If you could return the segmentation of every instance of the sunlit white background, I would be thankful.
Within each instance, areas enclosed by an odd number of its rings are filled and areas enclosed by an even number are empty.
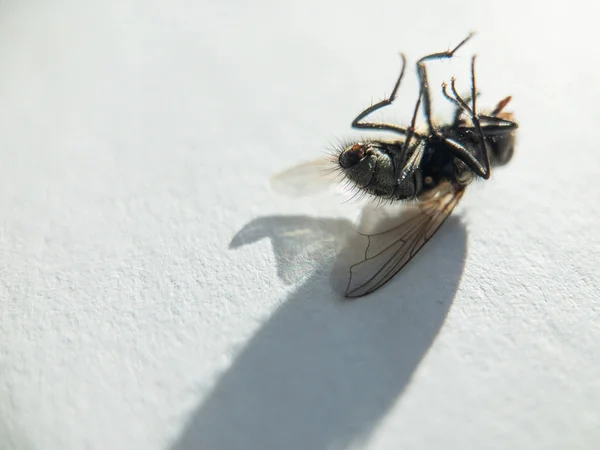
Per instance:
[[[599,8],[595,2],[473,1],[276,1],[4,0],[0,6],[0,445],[8,449],[278,450],[335,449],[597,449],[600,445],[600,159]],[[432,86],[454,75],[466,90],[470,56],[477,52],[480,105],[490,107],[507,94],[520,125],[517,152],[511,164],[469,189],[455,215],[402,273],[374,295],[347,304],[331,291],[328,275],[336,238],[349,230],[361,207],[330,193],[291,201],[270,189],[268,177],[290,166],[322,155],[337,138],[357,135],[348,125],[360,110],[389,93],[400,67],[399,51],[406,52],[410,64],[395,106],[380,114],[388,120],[407,124],[418,91],[413,63],[422,55],[451,48],[473,29],[479,33],[451,62],[431,63]],[[441,120],[450,111],[438,94],[433,107]]]

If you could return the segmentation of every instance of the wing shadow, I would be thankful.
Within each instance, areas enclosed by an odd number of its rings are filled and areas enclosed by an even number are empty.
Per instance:
[[[173,450],[214,449],[307,450],[344,449],[368,438],[379,422],[398,400],[441,329],[458,287],[466,256],[466,228],[458,218],[451,217],[432,240],[399,275],[384,288],[367,297],[349,302],[340,300],[329,284],[329,273],[337,250],[352,225],[346,220],[299,217],[270,216],[252,220],[233,239],[229,248],[238,248],[264,238],[271,239],[281,279],[290,282],[306,257],[306,246],[316,250],[315,236],[319,236],[322,253],[310,262],[313,270],[249,341],[190,418],[173,446]]]

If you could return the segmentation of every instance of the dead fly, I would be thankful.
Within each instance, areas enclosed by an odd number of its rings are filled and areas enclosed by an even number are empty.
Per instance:
[[[352,122],[352,128],[390,131],[399,134],[401,138],[394,140],[367,139],[351,143],[338,150],[333,158],[328,161],[358,193],[368,194],[373,198],[394,203],[399,201],[411,203],[403,212],[383,221],[377,216],[377,208],[371,211],[367,221],[376,225],[359,231],[367,239],[358,259],[349,264],[344,295],[348,297],[359,297],[375,291],[386,283],[409,262],[438,229],[459,202],[468,184],[475,178],[489,179],[492,167],[503,165],[512,158],[517,125],[510,114],[502,111],[512,97],[505,98],[488,114],[478,114],[475,68],[475,55],[471,62],[471,93],[465,99],[458,94],[454,78],[450,85],[450,93],[446,84],[442,85],[443,96],[455,105],[454,119],[450,124],[435,125],[431,117],[431,101],[425,61],[449,58],[470,39],[471,34],[452,50],[423,56],[416,64],[420,89],[410,126],[406,127],[385,123],[364,122],[365,117],[393,102],[404,74],[406,59],[402,53],[402,69],[389,98],[373,105],[361,112]],[[309,163],[289,170],[276,177],[279,185],[288,184],[288,188],[306,190],[315,185],[307,182],[307,174],[321,163]],[[418,132],[415,127],[417,115],[422,104],[427,130]]]

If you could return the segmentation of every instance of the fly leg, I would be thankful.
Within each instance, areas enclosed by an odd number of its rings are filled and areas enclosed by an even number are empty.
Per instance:
[[[518,124],[517,123],[501,117],[496,117],[499,112],[498,107],[507,99],[503,99],[490,115],[479,114],[478,116],[480,120],[484,122],[481,126],[481,128],[485,137],[495,136],[507,133],[518,128]],[[471,99],[470,95],[460,102],[455,98],[449,95],[447,91],[447,87],[446,83],[442,83],[442,91],[444,96],[456,106],[456,111],[454,120],[452,124],[452,128],[459,128],[465,132],[471,132],[471,127],[460,125],[460,115],[466,111],[470,116],[472,113],[470,109],[465,110],[463,105],[467,104]]]
[[[431,116],[431,101],[427,74],[427,70],[425,64],[426,61],[437,59],[448,59],[453,57],[454,53],[468,41],[472,37],[474,33],[471,33],[453,49],[448,51],[435,53],[425,56],[418,60],[417,65],[417,72],[420,82],[420,87],[423,97],[423,104],[425,117],[429,128],[429,133],[437,134]]]
[[[456,105],[469,115],[479,144],[479,155],[475,156],[470,153],[464,146],[452,139],[442,138],[442,139],[456,155],[461,160],[478,175],[485,179],[489,179],[491,175],[490,155],[485,140],[485,136],[480,120],[481,116],[476,113],[477,109],[476,102],[476,88],[475,65],[476,56],[473,56],[471,64],[471,93],[470,98],[471,102],[471,106],[458,94],[454,77],[451,81],[451,86],[454,97],[451,97],[447,92],[445,83],[441,86],[445,97]],[[504,120],[488,116],[484,116],[488,119],[493,119]]]
[[[445,83],[443,83],[442,86],[442,90],[444,94],[445,97],[454,103],[455,103],[455,107],[453,119],[451,127],[454,128],[460,126],[461,122],[460,120],[461,116],[464,112],[464,111],[461,106],[456,104],[453,100],[455,100],[453,98],[449,98],[445,90]],[[464,99],[467,103],[471,101],[471,96],[470,94]],[[480,94],[478,91],[477,95],[479,96]]]
[[[363,111],[353,120],[352,125],[353,128],[362,129],[375,129],[395,132],[406,136],[409,132],[406,128],[391,124],[386,123],[382,123],[360,122],[368,115],[380,109],[393,103],[396,97],[399,86],[404,75],[406,63],[406,57],[402,52],[400,55],[402,59],[402,68],[398,78],[389,97],[367,108]]]

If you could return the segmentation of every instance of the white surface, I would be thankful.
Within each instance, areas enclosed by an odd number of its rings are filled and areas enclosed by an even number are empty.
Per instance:
[[[12,449],[376,449],[597,449],[600,445],[600,190],[598,6],[593,2],[428,2],[254,2],[15,0],[0,3],[0,294],[1,298],[0,447]],[[268,177],[289,166],[319,156],[329,140],[353,134],[348,125],[361,108],[389,93],[399,67],[399,49],[414,63],[417,57],[455,45],[471,28],[480,31],[454,64],[432,64],[432,81],[456,74],[468,87],[468,60],[477,51],[482,107],[509,95],[521,126],[516,156],[511,164],[469,190],[456,214],[405,271],[377,294],[346,304],[331,292],[327,277],[334,238],[349,227],[360,206],[330,195],[291,201],[269,190]],[[418,89],[411,65],[396,106],[382,116],[406,123]]]

